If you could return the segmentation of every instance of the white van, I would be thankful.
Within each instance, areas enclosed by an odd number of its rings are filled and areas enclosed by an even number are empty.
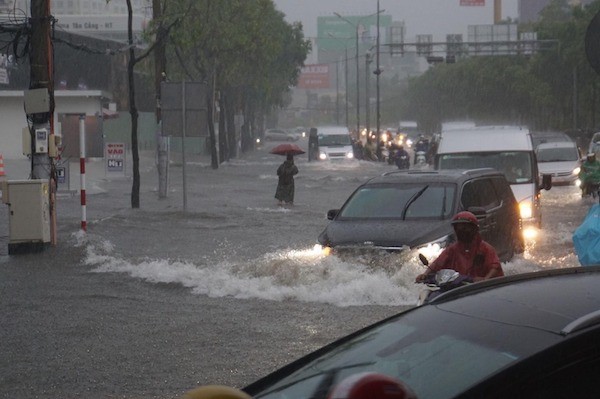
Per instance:
[[[581,156],[575,142],[571,141],[564,142],[550,142],[539,144],[536,148],[536,157],[540,174],[550,174],[552,177],[552,185],[574,185],[579,175],[581,164]]]
[[[317,128],[319,156],[319,160],[329,160],[333,161],[338,160],[343,160],[354,159],[354,152],[350,132],[347,127],[339,126],[322,126]]]
[[[540,183],[536,158],[530,133],[527,128],[512,126],[485,126],[450,130],[442,132],[434,163],[435,169],[470,169],[486,167],[492,167],[504,173],[518,202],[524,229],[527,235],[535,234],[533,227],[541,228],[542,214],[540,203],[540,192],[542,188],[547,190],[551,189],[551,176],[545,175]]]

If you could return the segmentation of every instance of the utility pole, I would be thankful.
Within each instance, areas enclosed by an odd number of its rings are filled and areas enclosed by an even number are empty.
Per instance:
[[[376,125],[377,147],[377,156],[379,160],[382,160],[382,149],[380,143],[380,136],[381,132],[380,123],[381,116],[380,113],[380,76],[382,72],[380,65],[380,18],[379,20],[380,12],[380,5],[378,0],[377,3],[377,25],[376,48],[376,69],[374,72],[376,75]]]
[[[54,133],[54,86],[53,71],[54,65],[51,48],[52,44],[51,29],[53,19],[50,13],[50,0],[32,0],[30,9],[31,13],[30,25],[31,33],[30,72],[30,82],[29,89],[25,94],[25,107],[30,126],[29,130],[31,165],[31,176],[33,180],[48,180],[48,187],[50,223],[50,241],[53,246],[57,243],[56,224],[56,170],[52,158],[57,156],[56,145]]]
[[[348,129],[349,127],[349,113],[348,92],[348,49],[349,48],[345,47],[345,84],[344,82],[345,88],[345,124]],[[359,135],[356,137],[360,138],[360,133],[356,133]]]
[[[37,112],[27,115],[32,119],[31,138],[31,174],[33,179],[51,179],[51,160],[46,152],[39,151],[36,147],[36,141],[35,132],[44,129],[48,134],[53,130],[54,99],[53,82],[53,62],[50,50],[51,40],[50,29],[51,25],[50,6],[50,0],[32,0],[31,7],[31,18],[30,22],[31,30],[30,80],[29,89],[42,94],[40,97],[47,97],[49,106],[47,112]],[[36,105],[34,111],[40,110]]]
[[[367,134],[369,137],[371,132],[370,129],[370,103],[369,82],[370,78],[369,71],[370,67],[369,67],[372,62],[371,50],[367,50],[365,58],[365,85],[366,107],[366,121],[365,119]]]

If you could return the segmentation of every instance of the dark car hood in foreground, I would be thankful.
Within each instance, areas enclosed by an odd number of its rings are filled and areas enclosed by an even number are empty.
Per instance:
[[[373,220],[363,221],[349,220],[343,221],[333,220],[319,236],[319,244],[333,246],[355,246],[400,247],[406,246],[413,247],[423,245],[452,233],[451,224],[446,220],[416,220],[412,221],[406,220]]]
[[[436,386],[454,391],[445,396],[440,389],[436,397],[486,398],[525,397],[531,396],[517,396],[507,380],[517,387],[529,385],[548,364],[551,371],[586,356],[598,356],[600,331],[600,295],[597,287],[600,283],[600,266],[565,269],[557,269],[497,278],[455,289],[441,295],[428,304],[408,310],[355,332],[312,353],[247,386],[244,391],[255,397],[263,397],[260,392],[276,392],[282,397],[281,391],[292,385],[290,381],[305,381],[307,376],[331,375],[350,366],[355,373],[380,371],[374,364],[381,360],[392,370],[385,358],[394,356],[399,366],[392,377],[422,391],[436,392]],[[478,356],[487,359],[486,351],[480,348],[497,348],[510,362],[495,365],[487,363],[479,364],[485,371],[474,381],[467,381],[464,387],[459,387],[464,360],[464,356],[451,356],[447,353],[452,346],[445,347],[435,342],[440,337],[446,339],[454,336],[465,344],[476,342],[478,350],[470,350],[475,362]],[[440,369],[447,367],[453,371],[446,380],[439,374],[440,380],[451,382],[446,386],[436,379],[435,384],[425,383],[431,379],[431,370],[426,367],[419,369],[424,362],[430,362],[435,368],[440,357],[444,361]],[[408,326],[411,331],[417,330],[425,333],[409,342],[399,333]],[[410,356],[410,351],[403,350],[417,344],[427,356]],[[582,377],[586,389],[597,385],[594,378]],[[500,389],[507,389],[512,395],[491,395]],[[596,388],[596,395],[548,396],[544,397],[598,397]],[[427,345],[434,345],[429,352],[425,351]],[[333,382],[322,390],[327,393]],[[467,348],[461,344],[456,350]],[[419,385],[411,385],[412,379]],[[363,363],[356,363],[358,357]]]

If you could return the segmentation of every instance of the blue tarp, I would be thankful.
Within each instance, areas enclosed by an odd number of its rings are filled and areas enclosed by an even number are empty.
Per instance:
[[[573,234],[573,241],[579,261],[582,266],[600,265],[600,204],[595,204],[589,210],[581,225],[577,228]]]

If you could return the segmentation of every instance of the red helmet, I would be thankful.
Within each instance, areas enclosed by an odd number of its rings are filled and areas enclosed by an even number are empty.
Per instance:
[[[332,391],[329,395],[327,399],[362,399],[367,398],[390,399],[416,399],[414,393],[403,383],[386,375],[372,372],[365,372],[352,375],[341,381]]]
[[[467,211],[463,211],[458,213],[452,218],[451,224],[453,225],[461,223],[468,223],[478,227],[478,220],[476,216],[472,213]]]

